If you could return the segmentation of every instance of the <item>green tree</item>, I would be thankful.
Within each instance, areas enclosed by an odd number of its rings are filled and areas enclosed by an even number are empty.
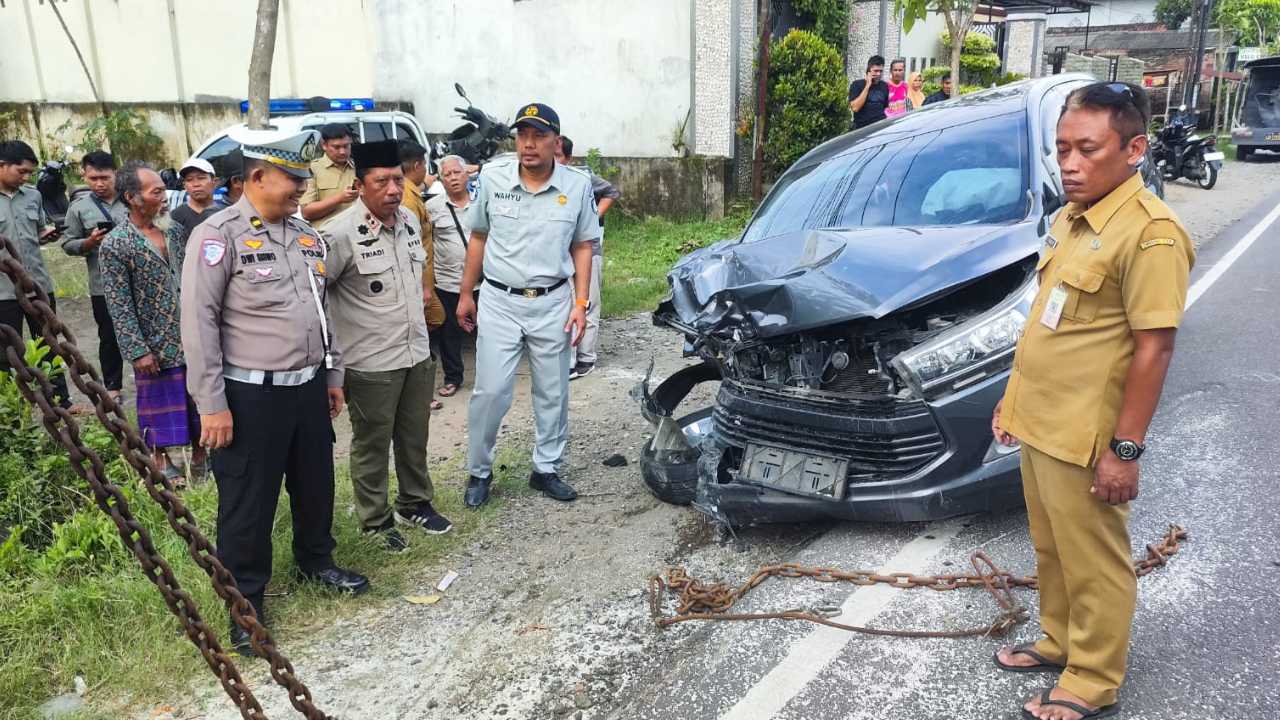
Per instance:
[[[842,56],[846,53],[849,23],[848,3],[843,0],[792,0],[792,7],[802,21],[827,43],[832,45]]]
[[[1255,39],[1258,46],[1265,48],[1272,42],[1277,40],[1280,33],[1280,0],[1222,0],[1217,10],[1217,17],[1221,27],[1233,30],[1240,36],[1243,42],[1253,43]]]
[[[948,37],[959,37],[962,41],[951,47],[950,67],[953,78],[957,80],[961,77],[961,52],[968,39],[979,0],[894,0],[895,14],[902,18],[903,29],[909,32],[916,21],[926,19],[930,13],[940,13],[946,22]],[[962,91],[957,81],[953,86],[957,97]]]
[[[848,122],[843,61],[836,49],[814,33],[802,30],[793,30],[783,38],[772,42],[768,92],[769,98],[765,157],[775,176],[783,171],[816,145],[843,132]]]
[[[1192,12],[1192,5],[1191,0],[1158,0],[1154,10],[1154,19],[1170,30],[1178,30],[1181,26],[1190,16]]]

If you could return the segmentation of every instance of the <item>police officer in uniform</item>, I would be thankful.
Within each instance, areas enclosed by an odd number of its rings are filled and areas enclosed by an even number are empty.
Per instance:
[[[336,543],[331,533],[334,497],[332,420],[344,407],[341,349],[333,342],[327,308],[323,242],[308,224],[294,217],[319,137],[312,130],[299,134],[247,130],[237,134],[244,158],[244,196],[234,205],[215,214],[191,232],[183,269],[181,300],[181,335],[188,366],[188,387],[201,415],[201,443],[210,450],[219,493],[217,541],[220,558],[236,578],[240,589],[261,614],[264,591],[271,575],[271,534],[282,478],[289,495],[293,525],[293,553],[302,578],[339,591],[359,594],[368,588],[367,578],[335,566],[331,555]],[[247,634],[232,624],[231,642],[241,654],[252,652]]]
[[[380,535],[386,548],[396,552],[408,546],[394,524],[417,527],[433,535],[448,532],[452,524],[432,507],[433,488],[428,469],[427,447],[435,370],[424,307],[430,297],[423,285],[428,256],[418,218],[401,205],[406,186],[398,142],[383,141],[356,145],[353,154],[361,196],[352,207],[334,219],[323,231],[329,250],[326,273],[330,282],[335,331],[344,343],[345,387],[353,433],[350,463],[356,513],[365,533]],[[393,511],[388,502],[388,453],[393,445],[399,494]]]
[[[458,323],[469,333],[478,327],[475,387],[469,410],[469,481],[465,496],[465,505],[476,508],[488,501],[498,429],[511,404],[516,366],[526,350],[532,377],[535,442],[530,486],[559,501],[575,500],[578,493],[558,476],[557,467],[568,440],[568,384],[573,347],[580,342],[586,326],[593,251],[599,242],[600,228],[588,175],[554,161],[561,126],[556,112],[542,103],[530,103],[516,113],[516,154],[484,165],[467,212],[471,231],[457,311]],[[479,318],[473,292],[483,273],[484,283],[480,289]]]
[[[1062,672],[1056,686],[1024,703],[1023,717],[1055,720],[1112,716],[1118,709],[1117,694],[1125,673],[1137,589],[1127,524],[1130,501],[1138,496],[1139,460],[1172,355],[1176,330],[1182,317],[1195,250],[1185,230],[1168,206],[1146,189],[1137,168],[1147,148],[1148,97],[1141,88],[1125,83],[1096,83],[1071,93],[1057,126],[1057,155],[1068,203],[1054,221],[1039,262],[1040,288],[1018,347],[1006,393],[992,420],[994,436],[1002,443],[1022,442],[1021,469],[1039,580],[1042,638],[1033,644],[1000,649],[994,662],[1005,670]]]

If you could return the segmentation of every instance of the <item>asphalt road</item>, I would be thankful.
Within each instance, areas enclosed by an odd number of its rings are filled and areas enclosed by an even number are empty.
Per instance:
[[[1142,493],[1133,506],[1131,529],[1136,555],[1175,521],[1189,530],[1190,538],[1169,566],[1141,579],[1128,678],[1121,695],[1122,717],[1137,720],[1179,720],[1271,718],[1280,702],[1280,529],[1280,478],[1275,459],[1280,452],[1280,421],[1274,407],[1280,394],[1280,275],[1280,220],[1273,211],[1280,203],[1279,192],[1202,248],[1192,276],[1193,288],[1267,216],[1274,220],[1189,309],[1142,466]],[[651,680],[611,716],[618,718],[825,719],[1018,718],[1021,702],[1050,683],[1052,676],[1008,674],[995,670],[990,656],[1004,639],[914,640],[860,636],[801,623],[685,624],[669,630],[672,652],[651,670]],[[794,561],[844,568],[936,573],[966,570],[968,553],[979,546],[1011,572],[1035,572],[1024,513],[1000,517],[976,516],[929,524],[836,526],[795,554]],[[981,591],[905,591],[882,587],[857,589],[790,580],[765,583],[746,599],[743,611],[842,604],[841,623],[917,629],[952,629],[984,625],[996,615],[993,602]],[[1034,640],[1038,627],[1034,620],[1015,631],[1014,641]],[[1035,593],[1021,591],[1020,598],[1035,611]]]

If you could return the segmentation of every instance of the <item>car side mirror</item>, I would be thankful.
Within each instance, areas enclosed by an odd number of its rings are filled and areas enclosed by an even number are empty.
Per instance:
[[[1054,190],[1047,185],[1044,185],[1042,195],[1043,210],[1042,214],[1045,218],[1056,212],[1064,206],[1062,199]]]

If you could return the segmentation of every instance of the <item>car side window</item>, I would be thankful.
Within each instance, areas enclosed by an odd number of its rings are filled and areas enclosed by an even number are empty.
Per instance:
[[[240,144],[228,136],[223,136],[203,150],[199,155],[200,158],[208,160],[225,155],[239,147]]]

